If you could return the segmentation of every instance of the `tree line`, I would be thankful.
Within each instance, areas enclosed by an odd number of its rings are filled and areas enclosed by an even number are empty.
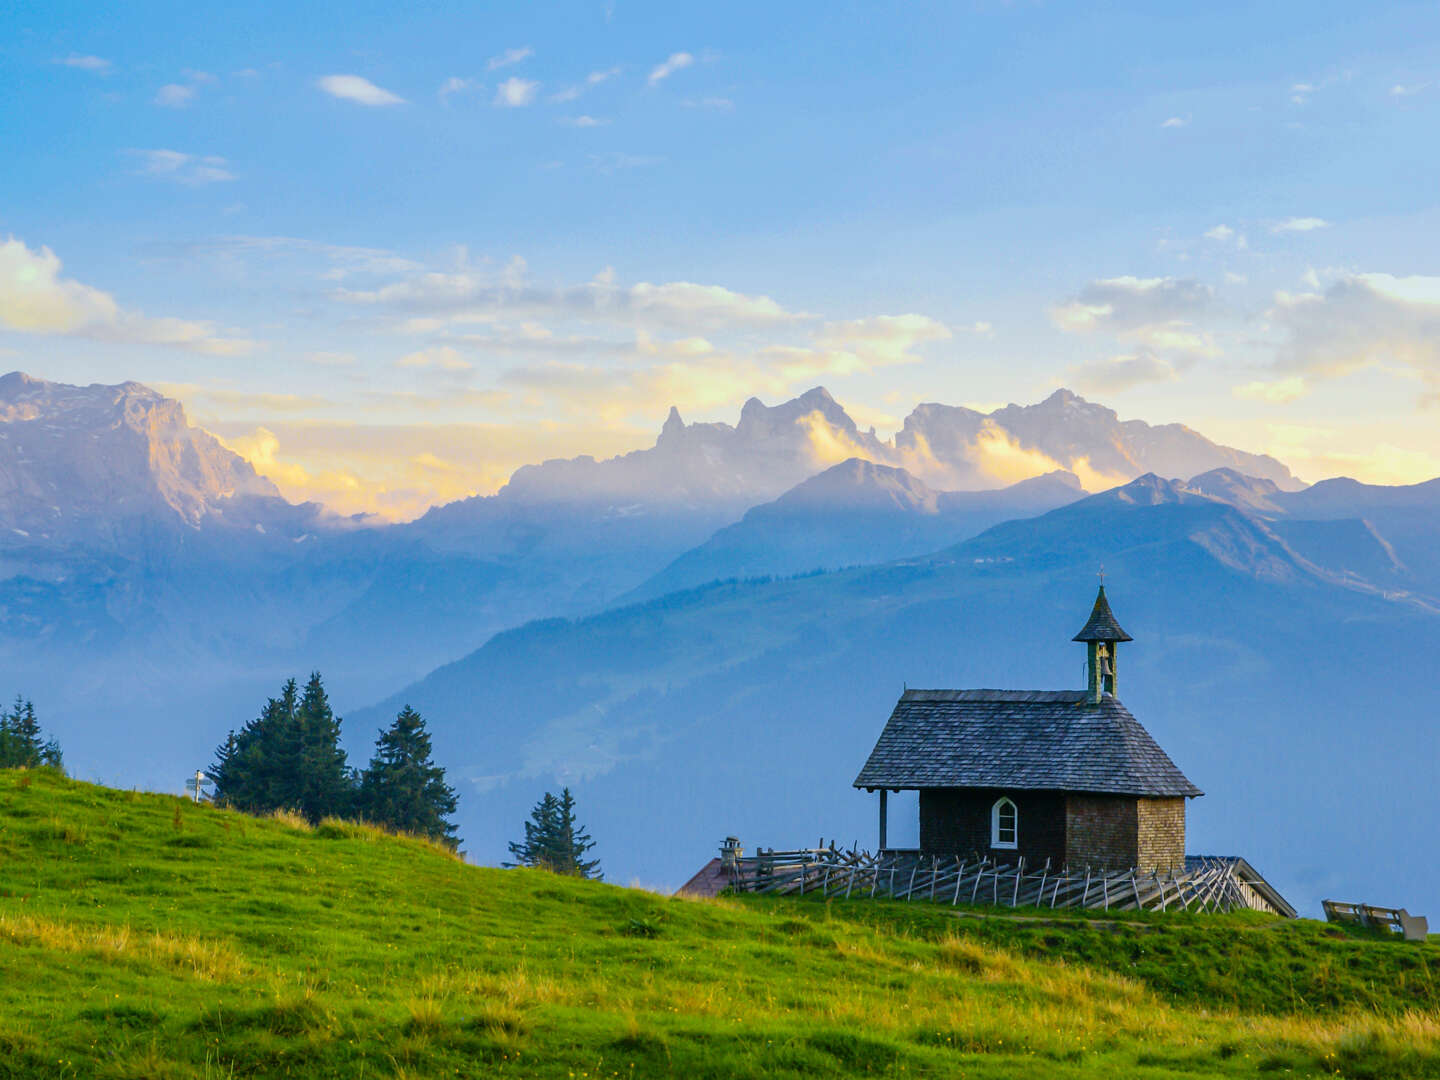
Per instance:
[[[60,745],[56,739],[45,737],[40,727],[33,703],[18,694],[9,712],[0,713],[0,768],[26,768],[49,767],[63,770],[63,760]]]
[[[420,714],[406,705],[388,729],[380,730],[369,765],[361,771],[350,766],[340,740],[342,719],[333,713],[320,673],[314,672],[302,690],[293,678],[285,683],[278,697],[269,698],[257,717],[227,736],[207,774],[214,786],[213,802],[257,815],[278,810],[294,810],[313,823],[326,817],[355,818],[400,831],[427,836],[454,848],[459,844],[451,817],[458,806],[454,790],[446,782],[444,769],[433,763],[429,733]]]

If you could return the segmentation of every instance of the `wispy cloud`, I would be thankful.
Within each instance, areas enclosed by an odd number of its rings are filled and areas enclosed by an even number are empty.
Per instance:
[[[1323,219],[1316,217],[1292,217],[1273,224],[1270,231],[1277,234],[1291,232],[1307,232],[1329,227],[1330,223]]]
[[[589,115],[580,115],[572,117],[560,117],[558,122],[565,125],[582,128],[593,128],[608,125],[610,122],[609,118],[599,118]]]
[[[1106,394],[1119,393],[1141,385],[1175,381],[1183,369],[1193,362],[1193,358],[1186,357],[1177,363],[1160,355],[1151,349],[1141,349],[1134,353],[1092,361],[1071,369],[1070,377],[1081,389]]]
[[[167,346],[209,355],[236,356],[253,351],[254,341],[222,335],[211,322],[147,316],[122,307],[110,293],[61,276],[62,262],[48,247],[32,250],[12,236],[0,245],[0,327],[20,333],[74,337],[107,342]]]
[[[1188,126],[1191,118],[1188,114],[1186,117],[1172,116],[1163,121],[1160,126],[1163,129],[1173,129],[1182,128]]]
[[[664,61],[653,68],[648,77],[648,84],[653,87],[669,77],[676,72],[690,66],[694,63],[694,56],[687,52],[677,52],[672,54]]]
[[[168,149],[134,149],[126,152],[140,160],[139,174],[150,177],[191,186],[199,186],[211,183],[231,181],[237,178],[229,169],[227,159],[214,155],[199,156]]]
[[[401,368],[434,369],[453,372],[468,370],[473,366],[462,357],[458,350],[451,346],[444,345],[424,348],[405,355],[396,361],[396,366]]]
[[[693,334],[708,330],[774,327],[806,322],[812,316],[787,310],[768,296],[743,294],[719,286],[680,281],[657,284],[644,281],[628,287],[618,284],[613,271],[607,270],[581,285],[559,288],[543,288],[529,283],[523,260],[517,260],[498,274],[467,271],[449,274],[426,272],[371,290],[336,290],[332,295],[342,302],[414,315],[441,316],[454,321],[482,322],[501,317],[508,319],[574,319],[631,326],[677,329]],[[426,321],[425,328],[434,329],[443,324]]]
[[[709,109],[719,111],[732,111],[735,107],[732,99],[718,96],[708,96],[708,97],[684,99],[681,103],[682,107]]]
[[[520,63],[534,55],[534,50],[528,46],[507,49],[502,53],[490,59],[487,64],[487,70],[494,71]]]
[[[539,87],[539,82],[512,76],[498,85],[492,104],[498,107],[522,107],[530,105],[534,100]]]
[[[610,68],[594,71],[589,74],[583,83],[569,86],[550,96],[550,100],[555,103],[562,103],[576,100],[591,89],[620,74],[623,69],[618,65]]]
[[[1277,355],[1276,367],[1281,371],[1315,378],[1340,376],[1369,367],[1381,366],[1421,378],[1440,391],[1440,277],[1411,276],[1401,277],[1385,273],[1348,273],[1335,280],[1324,292],[1276,293],[1273,307],[1266,314],[1271,323],[1288,333],[1288,340]]]
[[[451,76],[443,83],[437,93],[438,100],[443,104],[448,104],[448,98],[455,94],[479,88],[477,80],[455,76]]]
[[[1427,83],[1406,84],[1395,84],[1390,88],[1389,93],[1392,97],[1401,98],[1415,95],[1426,89],[1430,85]]]
[[[321,77],[316,84],[321,90],[335,98],[370,107],[392,106],[405,103],[405,99],[385,89],[378,86],[361,76],[346,74],[335,74]]]
[[[1235,247],[1243,250],[1248,247],[1248,240],[1244,233],[1237,230],[1226,224],[1221,223],[1208,230],[1203,234],[1205,238],[1221,243],[1234,243]]]
[[[1309,389],[1304,378],[1300,376],[1290,376],[1280,379],[1267,381],[1263,380],[1254,381],[1233,387],[1232,394],[1236,398],[1259,401],[1274,404],[1285,404],[1299,399],[1307,394]]]
[[[327,268],[318,275],[326,281],[341,281],[356,275],[372,275],[416,272],[421,269],[420,264],[382,248],[329,244],[296,237],[233,235],[174,245],[157,245],[146,249],[147,256],[156,257],[213,259],[233,265],[248,257],[256,257],[272,269],[281,257],[317,257],[326,261]]]
[[[1216,350],[1210,335],[1195,325],[1194,319],[1210,307],[1215,295],[1210,287],[1192,279],[1123,277],[1091,281],[1075,297],[1051,310],[1052,321],[1063,331],[1080,334],[1104,333],[1154,349],[1213,356]]]
[[[186,106],[194,98],[196,91],[194,86],[171,83],[161,87],[153,100],[153,104],[173,108],[180,108]]]
[[[306,354],[305,359],[308,363],[323,367],[352,367],[357,363],[357,359],[352,353],[333,351],[318,351]]]
[[[67,57],[55,60],[54,63],[68,67],[92,72],[106,76],[112,72],[113,66],[110,60],[93,55],[87,55],[72,53]]]

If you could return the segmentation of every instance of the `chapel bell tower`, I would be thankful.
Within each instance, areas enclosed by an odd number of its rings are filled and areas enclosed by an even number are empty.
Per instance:
[[[1087,643],[1087,699],[1090,704],[1100,704],[1105,695],[1115,696],[1117,683],[1116,668],[1117,643],[1134,640],[1119,625],[1110,609],[1102,583],[1088,621],[1083,628],[1072,640]]]

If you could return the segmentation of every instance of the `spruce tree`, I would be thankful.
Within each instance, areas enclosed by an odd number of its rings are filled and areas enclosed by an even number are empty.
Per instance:
[[[296,782],[298,796],[294,805],[309,821],[316,822],[327,816],[348,816],[354,809],[355,777],[340,742],[341,720],[334,715],[319,672],[313,672],[302,693],[297,714],[297,738]]]
[[[456,793],[445,781],[445,771],[432,761],[430,737],[420,714],[406,704],[389,729],[379,732],[374,756],[361,777],[357,801],[360,816],[373,823],[402,831],[428,836],[453,848],[458,845],[454,824],[447,819],[456,811]]]
[[[217,759],[207,774],[215,785],[212,797],[215,802],[250,813],[261,814],[277,809],[295,807],[300,790],[294,767],[299,745],[297,722],[298,689],[293,678],[285,684],[279,697],[268,699],[259,716],[249,722],[238,732],[230,732],[225,743],[217,751]]]
[[[319,672],[313,672],[302,693],[293,678],[287,681],[278,697],[269,699],[259,715],[238,732],[229,732],[207,774],[214,784],[213,801],[258,815],[281,809],[295,810],[314,823],[326,816],[344,816],[352,813],[356,778],[339,743],[341,720],[333,714]]]
[[[563,875],[602,879],[599,859],[585,860],[584,855],[596,845],[584,828],[577,824],[574,799],[567,786],[558,797],[548,791],[532,811],[530,820],[524,823],[525,840],[509,843],[509,849],[516,862],[505,865],[541,868]]]
[[[62,753],[57,739],[44,739],[33,704],[18,694],[14,705],[8,713],[0,714],[0,767],[16,768],[63,767]]]

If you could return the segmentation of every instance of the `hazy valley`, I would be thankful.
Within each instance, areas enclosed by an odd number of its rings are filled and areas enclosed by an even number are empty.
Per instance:
[[[1440,896],[1440,876],[1406,856],[1437,807],[1423,773],[1439,747],[1423,719],[1440,703],[1425,662],[1440,641],[1440,482],[1393,489],[1334,479],[1306,488],[1281,463],[1225,448],[1179,426],[1150,427],[1061,391],[1040,404],[989,413],[922,404],[890,442],[861,431],[823,389],[770,408],[752,399],[734,426],[667,420],[653,447],[604,461],[583,458],[522,468],[497,495],[460,500],[398,526],[289,503],[241,459],[186,421],[179,405],[137,385],[76,388],[11,374],[0,380],[0,652],[8,678],[42,707],[79,775],[168,789],[189,773],[288,676],[323,670],[357,747],[406,701],[426,715],[461,794],[460,826],[472,858],[494,863],[537,790],[564,781],[583,791],[614,876],[673,886],[728,832],[754,843],[808,843],[820,834],[873,845],[873,801],[848,786],[901,685],[1079,686],[1081,658],[1070,644],[1102,562],[1123,620],[1138,640],[1125,669],[1124,698],[1208,793],[1192,810],[1192,846],[1242,851],[1305,904],[1354,877],[1412,894]],[[1307,824],[1297,833],[1256,827],[1288,813]],[[1114,477],[1119,485],[1086,495],[1096,476]],[[1034,475],[1002,474],[1018,457]]]

